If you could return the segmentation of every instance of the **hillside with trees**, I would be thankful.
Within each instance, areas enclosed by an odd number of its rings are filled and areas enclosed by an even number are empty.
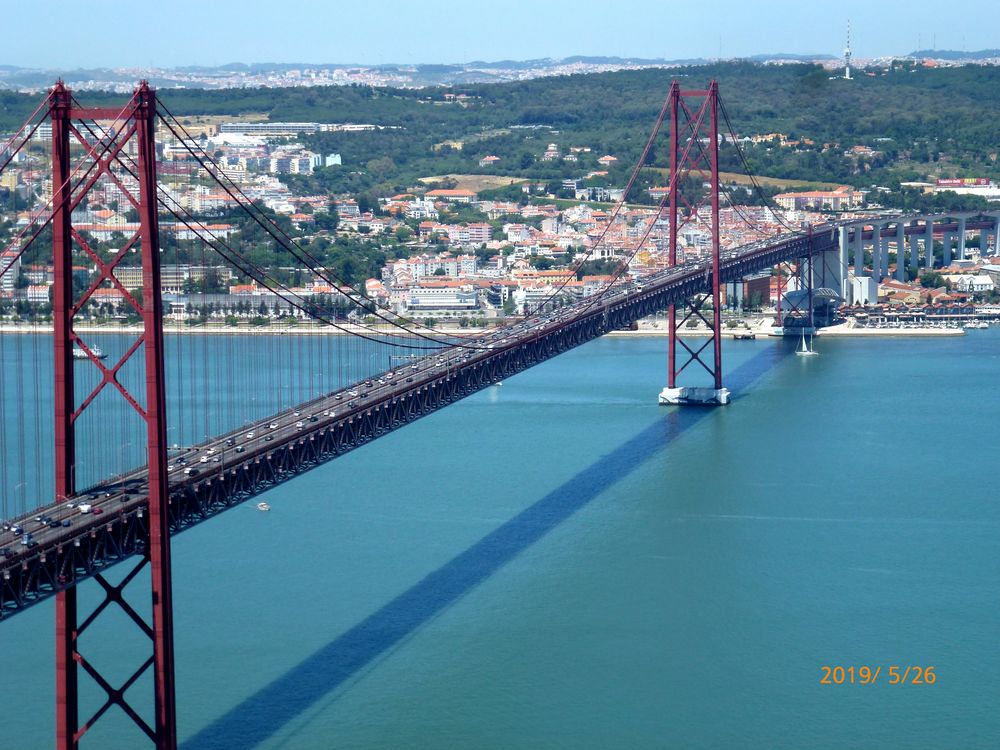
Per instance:
[[[393,127],[378,131],[317,134],[306,139],[307,146],[323,153],[341,153],[344,166],[320,169],[311,177],[298,179],[304,189],[379,195],[405,189],[425,175],[452,173],[491,173],[547,181],[575,178],[598,169],[596,158],[607,153],[619,158],[606,182],[622,185],[624,174],[636,161],[673,77],[686,87],[699,88],[717,77],[726,111],[738,136],[783,133],[790,147],[774,142],[745,145],[748,160],[756,174],[781,178],[897,188],[900,181],[955,176],[1000,177],[995,121],[1000,105],[1000,67],[970,65],[932,70],[908,61],[857,73],[855,81],[833,78],[822,67],[810,64],[764,65],[747,62],[536,79],[519,83],[462,85],[449,88],[393,89],[362,87],[160,91],[164,103],[179,117],[266,112],[271,120],[370,123]],[[39,97],[0,92],[0,128],[10,129],[29,114]],[[539,160],[548,143],[556,143],[564,155],[571,146],[587,147],[575,163]],[[725,170],[740,171],[734,149],[723,148],[722,165]],[[120,96],[86,95],[88,104],[120,100]],[[501,157],[488,170],[477,165],[486,154]],[[665,166],[663,145],[653,153],[650,164]],[[864,155],[844,153],[861,146]],[[654,184],[656,175],[649,175],[643,184]]]

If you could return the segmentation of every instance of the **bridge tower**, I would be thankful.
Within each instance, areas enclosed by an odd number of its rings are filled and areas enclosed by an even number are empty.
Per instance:
[[[669,331],[668,348],[668,383],[659,396],[660,404],[726,404],[729,400],[729,390],[723,387],[721,344],[720,237],[718,84],[713,79],[707,90],[682,91],[677,80],[672,83],[668,99],[670,116],[669,245],[669,262],[672,267],[678,263],[678,245],[681,229],[687,225],[705,225],[701,212],[707,202],[710,211],[709,226],[711,258],[703,262],[705,277],[711,284],[711,293],[690,298],[681,307],[682,316],[679,321],[677,306],[671,305],[668,310]],[[678,378],[689,366],[695,363],[708,374],[710,385],[678,386]],[[702,324],[711,331],[707,340],[699,337],[697,345],[689,345],[677,332],[691,321]],[[693,194],[705,181],[709,185],[708,194],[696,199]]]
[[[123,399],[144,425],[148,466],[148,521],[139,533],[146,537],[141,561],[116,585],[95,574],[106,598],[82,622],[78,621],[76,579],[85,564],[70,544],[60,548],[56,603],[56,750],[78,749],[82,736],[114,705],[126,713],[158,750],[176,749],[172,606],[162,312],[158,227],[155,141],[156,96],[144,80],[124,107],[82,108],[59,80],[51,93],[53,215],[52,220],[54,280],[53,293],[55,410],[55,487],[57,503],[77,495],[76,427],[78,419],[104,390]],[[79,650],[79,637],[112,603],[118,606],[151,640],[151,654],[122,685],[111,685]],[[74,328],[74,318],[101,287],[114,287],[141,318],[142,330],[118,362],[108,367]],[[110,260],[103,259],[74,226],[73,214],[102,178],[115,184],[138,215],[138,227]],[[124,600],[123,589],[149,564],[152,588],[152,621],[151,625]],[[155,716],[150,724],[130,705],[126,692],[152,667]],[[78,679],[81,670],[89,675],[107,695],[102,707],[80,723]],[[142,294],[138,300],[113,274],[128,252],[141,254]],[[98,280],[81,293],[73,288],[73,252],[98,268]],[[119,379],[120,370],[131,361],[144,372],[144,392],[131,392]],[[84,353],[86,360],[78,366],[97,368],[96,378],[74,377],[74,349]],[[76,388],[89,380],[98,382],[89,396],[78,401]],[[71,151],[81,155],[82,165],[71,170]],[[108,514],[108,524],[124,523]]]

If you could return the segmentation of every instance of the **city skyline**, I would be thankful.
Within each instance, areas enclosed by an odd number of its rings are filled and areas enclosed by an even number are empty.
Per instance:
[[[7,27],[25,32],[42,25],[49,29],[52,17],[59,17],[77,40],[90,36],[103,44],[44,45],[30,32],[10,35],[0,64],[43,69],[204,66],[244,63],[356,64],[361,65],[459,63],[506,60],[559,59],[578,55],[652,59],[735,58],[765,54],[842,55],[850,20],[852,53],[860,59],[906,54],[919,49],[979,50],[997,46],[991,32],[1000,15],[997,5],[983,0],[964,0],[952,4],[953,17],[969,20],[938,29],[941,15],[930,7],[919,7],[897,0],[877,4],[848,0],[819,19],[787,1],[771,6],[766,14],[746,4],[725,0],[716,4],[710,19],[699,7],[674,3],[669,8],[630,0],[615,5],[615,13],[581,10],[579,4],[562,0],[540,4],[506,6],[502,14],[490,6],[468,6],[459,14],[436,14],[408,3],[385,2],[373,9],[332,7],[327,4],[308,2],[282,8],[280,15],[247,12],[244,4],[224,0],[208,5],[179,0],[170,15],[118,0],[109,0],[97,15],[84,8],[46,1],[7,10]],[[141,28],[153,29],[147,37],[129,30],[110,42],[108,24],[120,15]]]

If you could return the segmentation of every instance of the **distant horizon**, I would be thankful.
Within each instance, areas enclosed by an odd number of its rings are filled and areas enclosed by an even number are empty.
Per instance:
[[[773,2],[763,14],[757,6],[734,0],[717,0],[708,18],[700,4],[621,0],[611,9],[590,10],[574,0],[510,3],[501,14],[489,7],[473,5],[458,13],[436,14],[410,2],[387,0],[370,7],[306,0],[262,14],[235,0],[217,0],[213,3],[175,0],[168,15],[156,7],[124,0],[105,0],[96,14],[90,6],[40,0],[30,4],[15,4],[5,12],[6,39],[3,55],[11,66],[42,70],[221,67],[235,60],[266,60],[278,65],[462,65],[468,62],[440,62],[445,54],[453,61],[557,60],[580,56],[647,60],[744,59],[758,56],[769,39],[787,55],[841,57],[850,31],[852,53],[857,60],[906,55],[915,49],[976,50],[996,46],[994,30],[1000,21],[1000,5],[993,0],[952,0],[949,17],[970,20],[940,28],[940,9],[903,0],[846,0],[818,19],[788,0]],[[183,19],[183,33],[172,28],[173,21]],[[301,62],[334,59],[360,62]]]
[[[610,61],[635,64],[671,64],[676,65],[778,60],[783,59],[806,61],[836,61],[844,58],[827,53],[806,53],[763,52],[740,56],[721,58],[711,56],[676,58],[588,54],[573,54],[562,57],[509,58],[456,61],[427,60],[412,62],[389,61],[376,63],[353,60],[343,61],[316,61],[294,60],[285,61],[263,60],[240,61],[234,60],[218,64],[144,65],[140,64],[56,66],[24,65],[0,60],[0,70],[35,70],[48,72],[128,69],[132,68],[170,70],[196,69],[215,70],[237,67],[259,68],[276,67],[361,67],[365,68],[450,67],[461,67],[473,65],[500,66],[506,63],[521,65],[532,63],[563,63],[580,60]],[[981,59],[985,57],[1000,57],[1000,47],[990,47],[977,50],[923,49],[902,53],[891,53],[861,56],[852,53],[852,63],[893,58],[923,58],[941,55],[956,59]]]

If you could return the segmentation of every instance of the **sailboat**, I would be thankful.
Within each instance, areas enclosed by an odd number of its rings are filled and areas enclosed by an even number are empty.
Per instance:
[[[796,351],[796,355],[801,356],[816,356],[818,353],[811,349],[811,340],[812,336],[810,334],[810,340],[807,344],[804,328],[801,333],[801,337],[799,345]]]

